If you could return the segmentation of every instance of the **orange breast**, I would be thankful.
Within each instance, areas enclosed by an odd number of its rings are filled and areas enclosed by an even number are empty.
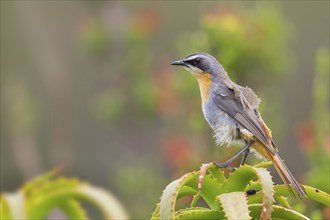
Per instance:
[[[203,73],[196,76],[196,78],[198,81],[200,89],[201,97],[202,101],[202,105],[208,101],[210,95],[211,83],[212,85],[211,74],[209,73]]]

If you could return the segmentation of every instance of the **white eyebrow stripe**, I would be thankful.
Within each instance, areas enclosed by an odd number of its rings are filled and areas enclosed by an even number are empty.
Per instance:
[[[189,57],[184,60],[188,61],[193,60],[201,56],[197,54],[198,55],[194,55]]]

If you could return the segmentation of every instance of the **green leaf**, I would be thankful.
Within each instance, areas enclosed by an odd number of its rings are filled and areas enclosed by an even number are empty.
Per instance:
[[[283,196],[275,196],[275,200],[279,203],[278,204],[285,208],[290,209],[292,209],[291,205],[289,203],[287,198]]]
[[[306,219],[308,218],[293,210],[288,202],[286,196],[292,196],[285,185],[273,186],[272,178],[269,172],[264,168],[272,163],[263,163],[253,167],[248,165],[242,166],[228,176],[227,180],[222,171],[221,171],[212,164],[203,164],[199,172],[192,172],[185,175],[179,179],[174,181],[166,187],[161,198],[161,202],[152,215],[152,219],[222,219],[226,217],[230,219],[252,219],[286,219]],[[307,192],[308,198],[328,206],[330,205],[329,194],[311,187],[304,186]],[[190,208],[184,209],[176,211],[175,208],[176,201],[182,197],[188,195],[194,195]],[[195,207],[200,198],[203,198],[210,208]],[[255,194],[246,197],[246,191],[251,189],[256,190]],[[274,197],[281,206],[273,206]],[[205,173],[209,170],[209,174]],[[248,215],[250,209],[250,216]]]
[[[260,218],[263,219],[270,219],[273,208],[273,201],[274,203],[273,194],[273,185],[272,178],[269,172],[264,168],[253,168],[255,169],[260,181],[262,185],[263,203],[263,209]]]
[[[88,219],[87,215],[85,211],[81,206],[80,203],[75,200],[67,200],[58,205],[60,206],[59,207],[63,212],[66,215],[67,219]]]
[[[226,192],[239,191],[243,191],[250,182],[254,177],[258,177],[262,187],[262,193],[263,197],[262,201],[263,205],[263,210],[260,217],[262,219],[269,219],[271,215],[273,202],[273,184],[272,177],[268,171],[264,168],[260,168],[244,165],[239,168],[229,176],[228,180],[225,182],[224,187]]]
[[[275,219],[281,219],[285,220],[289,219],[302,220],[308,220],[309,218],[293,210],[285,208],[280,206],[274,205],[273,207],[272,218]],[[264,207],[260,204],[251,204],[250,206],[249,204],[249,209],[251,212],[252,217],[255,219],[259,219],[259,217],[263,208]]]
[[[58,170],[54,170],[37,177],[28,182],[16,193],[6,193],[1,195],[1,218],[5,217],[5,219],[45,219],[47,216],[53,209],[58,208],[65,214],[68,219],[88,219],[84,210],[80,205],[79,201],[83,200],[87,201],[98,208],[103,213],[104,219],[127,219],[128,217],[122,206],[120,204],[110,193],[102,189],[90,185],[86,183],[73,178],[70,179],[61,177],[62,178],[53,179],[58,172]]]
[[[25,206],[25,199],[23,193],[19,192],[15,192],[17,193],[11,193],[13,194],[6,193],[1,196],[1,213],[1,218],[3,218],[3,215],[9,217],[9,219],[26,219]]]
[[[30,203],[28,207],[28,218],[42,219],[45,218],[48,213],[55,208],[60,206],[68,200],[72,199],[83,200],[87,201],[94,205],[102,212],[105,219],[126,219],[128,218],[126,214],[121,206],[115,198],[108,192],[102,189],[85,184],[81,184],[76,187],[71,189],[59,189],[45,195],[37,197],[33,200],[30,200]]]
[[[197,189],[198,183],[199,173],[193,172],[185,175],[179,179],[175,180],[166,187],[161,197],[160,206],[160,215],[161,219],[174,219],[175,208],[176,200],[183,195],[180,191],[184,190],[184,195],[190,195],[186,193],[198,193]],[[213,179],[207,174],[204,178],[202,191],[200,191],[200,195],[211,208],[213,210],[219,210],[219,205],[215,201],[216,196],[222,192],[221,187],[217,181]]]
[[[164,191],[161,197],[160,206],[160,218],[163,219],[172,219],[174,220],[176,199],[179,193],[181,187],[188,181],[194,178],[194,174],[196,173],[188,173],[181,177],[181,178],[174,181],[167,186]]]
[[[328,207],[330,207],[330,195],[325,192],[315,188],[308,186],[303,185],[304,189],[305,189],[307,194],[307,198],[320,203],[327,206]],[[290,193],[288,189],[285,185],[278,185],[274,187],[275,192],[275,196],[290,196]]]
[[[263,198],[262,192],[257,192],[253,195],[250,195],[247,197],[248,203],[249,204],[259,203],[262,204],[262,196]]]
[[[83,184],[76,188],[78,198],[81,198],[86,200],[93,204],[103,213],[104,219],[128,219],[128,217],[124,209],[114,196],[109,192],[104,190],[100,188],[85,184]]]
[[[29,181],[25,184],[21,188],[20,190],[25,193],[29,193],[32,191],[33,191],[41,185],[43,185],[48,181],[49,181],[59,173],[62,168],[58,167],[48,172],[38,176]]]
[[[10,207],[7,200],[4,195],[1,195],[0,200],[0,219],[3,219],[12,220],[13,218],[10,208]]]
[[[198,192],[197,189],[186,185],[184,185],[180,190],[180,191],[177,197],[177,200],[185,196],[192,195],[196,194]]]
[[[243,165],[245,166],[242,166],[237,169],[232,173],[230,175],[223,185],[224,191],[225,192],[243,191],[252,179],[256,177],[256,174],[254,169],[247,165]]]
[[[200,208],[202,207],[198,208],[191,208],[180,210],[175,213],[175,220],[194,220],[199,219],[216,220],[220,220],[225,218],[224,213],[220,211],[215,211],[205,208]]]
[[[217,166],[212,163],[207,163],[209,164],[202,164],[202,165],[199,172],[199,178],[198,187],[201,188],[204,176],[205,176],[207,170],[209,171],[212,178],[216,180],[217,180],[217,182],[221,184],[223,183],[225,179],[224,172],[217,167]]]
[[[232,192],[228,193],[222,194],[217,197],[218,202],[222,204],[221,205],[226,216],[228,220],[233,220],[240,219],[244,220],[247,219],[247,220],[251,219],[245,194],[244,192]]]
[[[258,164],[256,164],[252,167],[261,168],[265,168],[273,164],[271,161],[266,161],[268,162],[262,162]]]
[[[151,219],[151,220],[155,220],[159,219],[160,215],[160,206],[159,202],[156,206],[156,208],[152,214]]]
[[[208,175],[207,174],[204,178],[202,190],[201,188],[200,193],[201,196],[212,210],[219,210],[219,206],[217,202],[216,201],[216,196],[222,193],[223,192],[222,187],[217,181],[210,176]],[[195,188],[198,186],[198,182],[199,174],[197,173],[195,173],[195,177],[193,179],[186,183],[186,185],[192,187],[190,188]]]

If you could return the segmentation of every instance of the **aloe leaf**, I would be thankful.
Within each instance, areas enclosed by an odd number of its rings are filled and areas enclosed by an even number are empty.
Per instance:
[[[75,187],[66,187],[59,188],[55,187],[53,191],[46,194],[39,195],[32,198],[28,201],[27,211],[27,215],[29,219],[41,219],[45,218],[48,213],[55,208],[60,206],[68,200],[75,199],[88,201],[94,205],[102,212],[105,219],[126,219],[128,218],[126,214],[121,206],[115,198],[108,192],[99,188],[97,188],[85,183],[82,183]]]
[[[285,208],[292,209],[291,205],[289,203],[287,198],[283,196],[275,196],[275,199],[278,203],[279,204]]]
[[[263,219],[270,219],[271,214],[273,209],[273,204],[274,200],[273,195],[274,193],[273,188],[273,184],[272,177],[269,172],[264,168],[254,168],[257,174],[262,185],[263,203],[262,202],[263,206],[262,212],[260,218]]]
[[[174,181],[167,186],[162,195],[160,204],[153,213],[152,219],[218,219],[218,214],[220,219],[227,217],[229,219],[251,219],[251,215],[255,219],[309,219],[306,217],[291,209],[286,197],[291,195],[286,186],[282,185],[274,187],[271,174],[264,168],[272,163],[260,163],[254,167],[246,165],[239,168],[226,179],[222,172],[212,164],[204,164],[199,172],[188,173],[179,179]],[[304,186],[309,198],[325,205],[330,206],[329,195],[324,192],[308,186]],[[195,195],[191,204],[191,208],[175,211],[175,202],[180,198],[189,195]],[[211,209],[194,207],[201,196]],[[253,195],[246,196],[245,191],[252,189],[258,191]],[[273,206],[275,197],[281,206]],[[208,170],[210,174],[206,174]]]
[[[251,219],[245,194],[244,192],[232,192],[223,194],[217,196],[217,199],[224,211],[225,215],[228,220],[235,220],[240,219],[244,220],[247,219],[247,220]]]
[[[194,195],[190,205],[190,207],[195,207],[197,202],[198,202],[199,198],[200,200],[201,195],[200,190],[198,193]]]
[[[175,180],[166,187],[161,197],[160,206],[160,215],[161,219],[173,219],[174,217],[175,207],[176,201],[181,194],[181,190],[184,189],[187,193],[190,189],[190,193],[194,191],[191,189],[196,189],[195,193],[197,193],[197,190],[199,173],[193,172],[185,175],[179,179]],[[210,176],[206,175],[204,179],[204,182],[202,190],[201,189],[200,194],[209,206],[213,209],[218,209],[218,205],[215,203],[215,199],[218,194],[220,194],[220,189],[219,185],[216,180],[212,179]]]
[[[239,191],[243,191],[255,176],[257,176],[261,184],[262,188],[261,187],[262,193],[262,201],[263,207],[262,212],[260,218],[263,219],[269,219],[271,215],[273,203],[274,202],[273,195],[273,184],[272,177],[269,172],[264,168],[258,168],[246,165],[239,167],[234,173],[232,173],[229,177],[227,181],[225,182],[224,187],[226,192]]]
[[[256,173],[254,169],[250,166],[246,165],[242,165],[244,166],[241,166],[232,173],[230,175],[223,185],[224,191],[225,192],[243,191],[251,180],[256,177]]]
[[[185,196],[192,195],[196,194],[198,191],[195,186],[195,188],[189,186],[184,185],[180,190],[178,195],[177,196],[177,200]]]
[[[275,219],[281,219],[285,220],[289,219],[302,220],[308,220],[309,218],[293,210],[285,208],[280,206],[274,205],[273,207],[272,218]],[[250,206],[249,204],[249,209],[251,212],[252,217],[255,219],[259,219],[259,217],[261,214],[263,208],[262,204],[251,204]]]
[[[176,180],[170,183],[165,189],[161,197],[160,206],[160,218],[163,219],[170,219],[174,220],[175,212],[175,207],[177,195],[178,195],[181,187],[188,181],[194,178],[195,174],[193,171],[192,173],[190,173],[186,174],[179,179]]]
[[[257,192],[253,195],[249,195],[247,196],[248,204],[259,203],[263,204],[262,203],[263,196],[262,192]]]
[[[308,186],[303,185],[304,188],[307,194],[307,197],[311,200],[318,202],[329,207],[330,207],[330,195],[327,193],[316,188]],[[274,188],[275,192],[275,196],[290,196],[290,193],[288,189],[285,185],[276,185]]]
[[[175,207],[176,201],[182,189],[188,190],[186,187],[190,187],[190,193],[194,191],[192,189],[196,189],[197,194],[197,189],[198,183],[199,173],[195,172],[191,172],[176,180],[169,184],[165,189],[161,197],[160,206],[160,215],[161,219],[174,219]],[[205,175],[203,183],[203,186],[200,192],[201,196],[210,207],[213,210],[219,210],[219,205],[215,201],[216,196],[221,193],[221,187],[216,180],[212,179],[209,175]]]
[[[271,161],[265,161],[267,162],[262,162],[258,164],[255,164],[254,167],[259,168],[264,168],[269,166],[273,164]]]
[[[84,184],[75,179],[59,178],[55,180],[50,181],[53,171],[52,171],[36,178],[30,181],[35,184],[26,184],[22,191],[26,198],[26,214],[28,218],[32,218],[41,219],[45,218],[50,211],[57,207],[66,200],[75,198],[70,198],[76,188],[80,184]]]
[[[254,190],[260,191],[262,188],[260,181],[253,181],[251,182],[246,186],[245,191],[253,189]]]
[[[224,172],[213,164],[211,165],[213,166],[209,166],[208,170],[209,170],[211,176],[219,182],[217,183],[223,184],[225,180],[225,177]]]
[[[128,217],[125,210],[124,209],[114,196],[108,192],[100,188],[95,187],[87,184],[82,184],[84,185],[81,185],[76,189],[78,196],[83,198],[95,205],[95,206],[99,208],[103,214],[105,219],[128,219]]]
[[[212,178],[208,175],[205,175],[203,182],[203,186],[199,193],[200,193],[201,196],[212,210],[219,210],[219,205],[216,201],[216,196],[217,196],[223,192],[222,187],[216,180]],[[196,188],[198,184],[198,173],[196,173],[195,176],[195,178],[187,182],[186,185],[191,187],[192,188]]]
[[[63,202],[59,205],[59,207],[63,212],[66,215],[67,219],[88,219],[87,215],[84,209],[83,209],[78,201],[72,200],[71,201],[70,199]]]
[[[201,190],[203,182],[204,176],[206,175],[207,169],[210,173],[211,177],[219,183],[221,184],[223,183],[225,179],[224,172],[217,167],[212,163],[207,163],[209,164],[202,164],[202,165],[199,172],[198,187],[199,190]]]
[[[156,206],[156,208],[152,214],[151,219],[151,220],[155,220],[159,219],[160,215],[160,206],[159,202]]]
[[[202,184],[208,168],[211,164],[211,163],[207,164],[202,164],[202,165],[199,171],[198,184],[198,190],[201,190],[202,188]]]
[[[52,178],[56,176],[60,172],[62,168],[58,167],[48,172],[38,176],[27,182],[21,189],[24,193],[28,193],[28,192],[32,191],[38,187],[40,186],[38,185],[43,185]]]
[[[3,195],[1,195],[0,200],[0,219],[3,219],[12,220],[13,218],[10,208],[9,203],[8,205],[7,198],[6,199],[4,195]]]
[[[303,185],[304,189],[305,189],[307,194],[307,198],[314,201],[330,207],[330,195],[325,192],[313,187]],[[282,201],[280,197],[290,197],[292,196],[286,185],[281,184],[283,185],[275,185],[274,188],[274,192],[275,192],[274,196],[279,203],[285,207],[288,208],[290,207],[290,204],[285,204],[286,202]],[[259,182],[251,182],[246,188],[245,190],[253,189],[260,190],[261,188],[261,183]],[[252,203],[256,201],[254,198],[255,195],[252,196],[247,199]]]
[[[25,199],[23,193],[19,191],[19,192],[9,194],[9,193],[2,194],[1,197],[1,220],[4,216],[3,215],[3,213],[7,215],[9,218],[10,219],[26,219],[25,206]],[[3,211],[3,208],[7,208],[5,209]]]
[[[175,220],[194,220],[199,219],[216,220],[220,220],[225,218],[224,213],[220,211],[216,211],[205,208],[190,208],[186,209],[180,210],[175,213]]]

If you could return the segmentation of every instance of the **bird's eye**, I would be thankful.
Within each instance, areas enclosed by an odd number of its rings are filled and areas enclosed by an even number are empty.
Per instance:
[[[200,65],[201,59],[199,58],[197,58],[193,60],[194,64],[198,65],[199,63]]]

